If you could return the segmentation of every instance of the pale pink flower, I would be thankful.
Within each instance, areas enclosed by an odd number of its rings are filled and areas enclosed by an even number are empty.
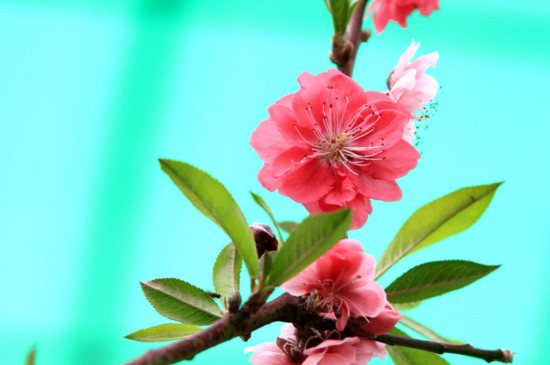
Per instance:
[[[406,27],[406,23],[407,17],[417,8],[422,15],[427,16],[433,11],[439,9],[438,4],[439,0],[373,0],[369,6],[368,11],[369,13],[374,11],[373,21],[376,32],[379,33],[383,31],[390,20],[394,21],[400,24],[402,28]]]
[[[362,339],[358,337],[347,337],[342,340],[327,340],[322,342],[318,345],[304,351],[308,357],[301,365],[362,365],[366,364],[375,356],[381,358],[385,357],[387,353],[385,345],[379,342]]]
[[[395,181],[416,166],[419,153],[401,138],[411,115],[407,110],[384,94],[372,91],[366,92],[352,79],[333,69],[315,76],[304,72],[298,78],[301,88],[298,92],[285,96],[269,108],[269,118],[261,123],[251,136],[250,142],[265,164],[257,176],[261,184],[271,191],[278,189],[280,193],[302,203],[310,213],[327,212],[351,206],[353,212],[352,229],[361,227],[372,210],[369,199],[392,201],[401,199],[401,191]]]
[[[249,361],[255,365],[289,365],[299,363],[303,365],[363,365],[369,362],[375,356],[381,358],[387,355],[384,344],[356,337],[348,337],[341,340],[326,340],[313,347],[305,349],[298,349],[294,335],[294,327],[290,324],[285,324],[281,330],[281,336],[289,345],[285,347],[286,353],[274,343],[266,343],[245,349],[245,353],[254,352]],[[293,352],[301,352],[301,361],[292,361]]]
[[[407,50],[403,53],[394,69],[392,70],[388,79],[389,96],[395,101],[405,107],[413,116],[409,121],[404,133],[403,138],[410,143],[414,137],[414,123],[419,117],[413,113],[419,111],[435,97],[439,86],[437,81],[432,77],[424,73],[428,67],[435,67],[438,59],[438,52],[436,52],[418,57],[414,62],[410,62],[421,44],[413,41]]]
[[[381,313],[377,316],[373,318],[368,318],[368,323],[363,326],[362,325],[362,329],[370,333],[375,336],[387,333],[388,332],[395,327],[396,323],[402,318],[402,315],[393,308],[389,302],[386,302],[385,306]]]
[[[320,308],[327,308],[326,312],[333,311],[337,318],[336,326],[339,331],[344,329],[350,317],[377,317],[383,309],[386,303],[386,295],[383,289],[373,280],[375,261],[373,257],[365,253],[360,243],[349,239],[342,239],[334,247],[298,274],[281,285],[282,289],[295,296],[308,295],[315,291],[318,299]]]

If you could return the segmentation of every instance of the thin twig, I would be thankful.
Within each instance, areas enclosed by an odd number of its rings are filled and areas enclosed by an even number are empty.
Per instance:
[[[361,43],[367,40],[370,33],[366,30],[363,34],[362,27],[362,22],[368,0],[357,0],[361,2],[352,15],[349,22],[347,31],[342,42],[341,35],[337,34],[333,35],[333,41],[332,50],[330,54],[331,61],[335,63],[339,71],[351,77],[353,72],[354,64],[358,49]]]
[[[513,352],[507,349],[487,350],[479,349],[467,344],[456,345],[445,343],[426,341],[388,334],[378,336],[372,339],[392,346],[396,345],[400,346],[418,349],[440,354],[447,353],[453,353],[482,359],[488,362],[496,361],[506,363],[511,363],[513,359]]]

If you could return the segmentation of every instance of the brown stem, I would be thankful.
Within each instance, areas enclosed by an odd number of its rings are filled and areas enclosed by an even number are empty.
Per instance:
[[[228,315],[222,318],[209,327],[195,334],[178,341],[157,349],[147,351],[145,354],[131,361],[126,363],[126,365],[164,365],[173,364],[185,360],[190,360],[197,354],[207,349],[238,336],[245,338],[249,337],[251,332],[266,325],[277,321],[292,322],[296,319],[299,299],[288,294],[284,294],[274,300],[264,305],[255,313],[251,315],[242,311]]]
[[[506,363],[511,363],[513,359],[513,354],[509,349],[485,350],[476,348],[468,344],[458,345],[436,342],[427,341],[398,336],[396,335],[387,334],[383,335],[379,335],[373,339],[391,346],[395,345],[418,349],[440,354],[447,353],[453,353],[482,359],[488,362],[496,361]]]
[[[308,312],[304,298],[298,298],[286,293],[262,306],[256,311],[250,300],[245,303],[240,311],[228,315],[219,320],[209,327],[195,334],[163,347],[148,352],[124,365],[165,365],[172,364],[185,360],[190,360],[197,354],[207,349],[238,336],[244,339],[248,339],[253,331],[268,324],[278,321],[291,322],[301,328],[309,328],[313,327],[319,330],[335,330],[335,320],[331,319]],[[483,350],[467,345],[453,345],[445,343],[425,341],[388,334],[374,337],[360,328],[366,322],[363,318],[350,319],[345,330],[341,332],[342,337],[358,336],[384,343],[391,346],[395,345],[413,348],[440,354],[447,353],[453,353],[483,359],[488,362],[497,361],[508,363],[512,362],[513,354],[510,350]]]
[[[367,40],[370,34],[368,31],[362,31],[362,22],[368,0],[357,0],[361,2],[352,15],[350,19],[346,33],[343,40],[341,34],[335,34],[333,37],[333,44],[330,56],[331,61],[335,63],[339,71],[351,77],[353,72],[354,64],[358,49],[361,43]]]

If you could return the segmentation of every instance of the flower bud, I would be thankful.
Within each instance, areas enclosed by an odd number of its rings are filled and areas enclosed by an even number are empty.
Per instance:
[[[278,247],[278,242],[276,238],[275,234],[270,227],[264,224],[260,223],[255,223],[250,226],[256,245],[258,257],[261,257],[265,252],[270,251],[276,251]]]

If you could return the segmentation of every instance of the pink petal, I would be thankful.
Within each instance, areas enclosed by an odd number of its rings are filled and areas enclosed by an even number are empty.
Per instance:
[[[390,149],[386,150],[382,155],[385,159],[381,161],[372,161],[372,178],[383,180],[394,180],[404,175],[416,166],[418,158],[420,158],[420,155],[416,149],[408,143],[401,139],[398,143]]]
[[[330,191],[334,182],[334,178],[332,173],[326,163],[317,158],[307,159],[301,164],[281,177],[282,181],[279,189],[280,193],[289,197],[299,202],[308,202],[317,200]]]

